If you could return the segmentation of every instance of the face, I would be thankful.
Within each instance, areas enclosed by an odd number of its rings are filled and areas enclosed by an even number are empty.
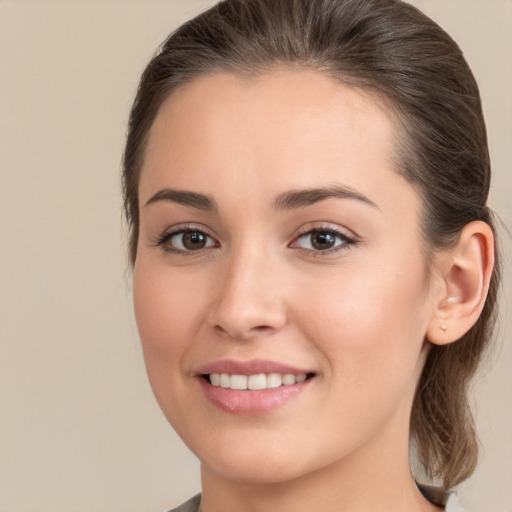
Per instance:
[[[419,228],[420,200],[413,188],[396,173],[393,158],[396,133],[391,117],[374,97],[315,72],[275,71],[248,82],[226,74],[198,78],[173,94],[162,107],[151,129],[140,184],[140,231],[134,274],[135,311],[149,377],[156,399],[171,424],[209,470],[224,477],[256,482],[283,481],[333,465],[347,465],[407,451],[409,415],[414,391],[425,357],[425,334],[432,309]]]

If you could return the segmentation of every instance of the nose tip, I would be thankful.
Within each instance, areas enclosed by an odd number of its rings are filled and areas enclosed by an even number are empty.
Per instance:
[[[253,338],[261,336],[269,336],[280,330],[285,325],[284,317],[281,319],[276,317],[272,318],[268,315],[263,316],[260,312],[253,316],[245,315],[242,313],[235,313],[232,315],[224,315],[221,320],[218,316],[213,326],[218,334],[240,341],[247,341]]]
[[[256,337],[271,335],[283,328],[287,321],[286,308],[275,279],[272,278],[271,273],[255,265],[250,266],[246,263],[238,272],[235,267],[230,268],[227,276],[219,276],[219,283],[210,314],[209,322],[217,333],[240,341],[249,340]]]

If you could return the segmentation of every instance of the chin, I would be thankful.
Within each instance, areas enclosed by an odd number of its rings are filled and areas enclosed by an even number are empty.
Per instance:
[[[250,456],[242,457],[239,456],[235,457],[230,457],[228,461],[222,458],[217,458],[211,465],[206,462],[201,462],[208,470],[226,479],[243,483],[260,484],[277,484],[293,480],[299,477],[303,474],[299,467],[295,465],[293,460],[288,460],[284,464],[281,460],[278,466],[272,461],[265,457],[258,457]]]
[[[265,443],[259,442],[250,442],[247,438],[238,443],[225,441],[216,443],[217,449],[212,450],[211,446],[202,445],[190,446],[207,470],[223,478],[233,481],[255,484],[277,484],[295,480],[305,475],[316,471],[333,462],[326,453],[322,455],[320,450],[315,450],[314,443],[310,443],[309,450],[304,448],[304,443],[286,443],[283,439],[279,444],[269,440]]]

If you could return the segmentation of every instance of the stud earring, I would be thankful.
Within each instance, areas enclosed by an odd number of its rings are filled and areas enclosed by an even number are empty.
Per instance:
[[[447,328],[446,325],[443,325],[440,327],[444,334],[445,333],[446,333]]]

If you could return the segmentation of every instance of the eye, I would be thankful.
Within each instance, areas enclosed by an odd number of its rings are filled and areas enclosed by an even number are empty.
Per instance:
[[[337,230],[322,228],[316,228],[308,231],[297,237],[297,238],[291,245],[291,247],[298,247],[308,251],[321,252],[327,252],[339,249],[345,246],[351,245],[355,243],[355,241]]]
[[[166,250],[170,252],[183,253],[191,252],[217,246],[217,243],[214,239],[201,230],[189,228],[191,229],[183,229],[165,234],[157,243],[157,245],[162,246]]]

